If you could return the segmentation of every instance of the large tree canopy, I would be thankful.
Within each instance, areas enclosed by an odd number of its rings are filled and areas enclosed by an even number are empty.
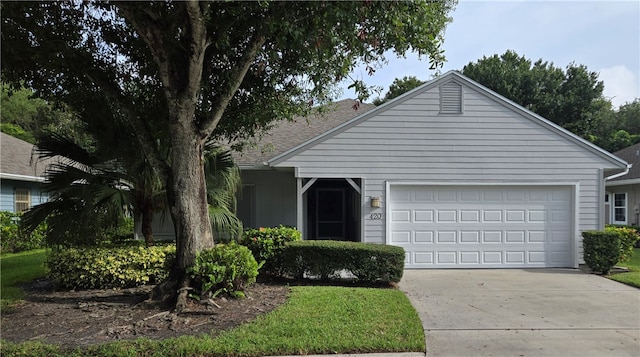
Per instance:
[[[423,1],[293,2],[170,2],[6,2],[2,3],[2,79],[14,83],[24,83],[41,96],[66,102],[80,115],[100,115],[102,120],[117,120],[126,124],[147,160],[164,183],[177,238],[177,258],[170,283],[188,284],[183,271],[193,263],[197,252],[214,244],[207,212],[206,189],[202,157],[205,144],[210,137],[237,141],[254,135],[274,121],[310,111],[310,103],[321,103],[332,98],[336,83],[344,79],[356,65],[364,64],[373,71],[385,62],[385,56],[391,50],[400,55],[412,50],[427,57],[434,67],[445,59],[439,45],[455,0]],[[364,97],[367,88],[360,83],[354,83]],[[96,113],[94,107],[110,109]]]
[[[484,57],[476,62],[465,65],[462,71],[464,75],[476,81],[532,111],[580,135],[584,135],[594,128],[594,116],[601,108],[602,103],[603,82],[599,81],[597,73],[588,71],[586,66],[571,64],[564,70],[540,59],[534,62],[509,50],[503,54]]]

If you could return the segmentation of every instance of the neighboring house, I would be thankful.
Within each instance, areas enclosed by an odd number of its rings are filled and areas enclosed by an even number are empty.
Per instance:
[[[260,143],[259,147],[238,157],[244,186],[238,212],[246,227],[293,225],[303,232],[303,239],[335,239],[398,245],[406,250],[406,268],[488,268],[577,267],[582,261],[581,231],[603,228],[604,222],[602,198],[605,190],[603,176],[627,168],[626,162],[456,72],[449,72],[375,109],[363,106],[356,112],[349,108],[353,101],[339,102],[337,111],[326,118],[311,118],[293,123],[281,122]]]
[[[605,223],[609,224],[638,226],[640,222],[640,142],[617,152],[613,154],[633,165],[628,169],[618,174],[612,175],[610,179],[606,180],[605,207]]]
[[[14,212],[23,212],[36,205],[47,201],[48,197],[47,193],[42,191],[42,185],[44,181],[44,173],[47,163],[37,161],[37,157],[32,157],[34,145],[1,132],[0,134],[0,210]]]

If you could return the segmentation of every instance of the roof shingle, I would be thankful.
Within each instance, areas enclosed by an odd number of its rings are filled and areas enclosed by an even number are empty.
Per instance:
[[[640,143],[639,143],[621,150],[614,153],[614,155],[626,161],[627,163],[632,164],[632,166],[627,174],[616,178],[609,181],[620,181],[640,178]]]
[[[5,175],[16,175],[25,176],[33,178],[43,178],[47,163],[43,162],[37,160],[37,156],[34,155],[32,161],[32,156],[34,145],[4,133],[0,133],[0,174]]]
[[[345,99],[332,104],[328,111],[320,115],[312,115],[308,117],[296,117],[292,121],[282,120],[276,123],[275,126],[259,139],[256,145],[248,146],[240,153],[234,153],[234,159],[239,166],[261,166],[264,162],[285,152],[301,144],[342,124],[351,119],[375,108],[373,104],[361,103],[356,111],[353,107],[354,99]]]

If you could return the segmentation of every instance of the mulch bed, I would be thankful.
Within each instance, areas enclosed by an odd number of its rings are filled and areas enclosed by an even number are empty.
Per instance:
[[[286,285],[276,283],[264,282],[257,283],[246,289],[247,298],[239,299],[219,297],[214,300],[202,303],[192,299],[184,313],[177,314],[167,309],[157,307],[151,308],[141,302],[147,299],[152,286],[128,289],[108,290],[54,291],[49,281],[44,278],[25,285],[26,296],[23,303],[3,313],[1,319],[1,338],[8,341],[19,342],[33,340],[69,347],[83,346],[118,340],[125,340],[141,338],[164,339],[183,335],[218,334],[223,331],[253,320],[259,315],[270,311],[285,303],[288,297],[289,289]]]

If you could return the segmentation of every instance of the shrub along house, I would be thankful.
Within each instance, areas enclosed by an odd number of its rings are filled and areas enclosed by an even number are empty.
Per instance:
[[[42,191],[42,185],[44,181],[44,172],[49,161],[45,162],[38,162],[36,157],[32,158],[33,145],[29,143],[4,133],[0,133],[0,210],[15,213],[23,212],[38,204],[46,202],[48,198],[48,194]]]
[[[638,226],[640,223],[640,143],[639,143],[618,151],[614,154],[632,165],[630,168],[610,177],[606,182],[605,207],[604,206],[605,223],[609,224]]]
[[[363,104],[357,112],[349,108],[353,101],[338,102],[336,111],[322,118],[278,123],[256,148],[235,157],[242,171],[243,187],[237,213],[247,227],[272,226],[280,224],[295,226],[301,231],[304,239],[334,239],[397,245],[406,249],[406,268],[463,268],[576,267],[582,262],[581,231],[603,228],[604,176],[627,167],[626,162],[465,77],[456,72],[449,72],[377,108]]]

